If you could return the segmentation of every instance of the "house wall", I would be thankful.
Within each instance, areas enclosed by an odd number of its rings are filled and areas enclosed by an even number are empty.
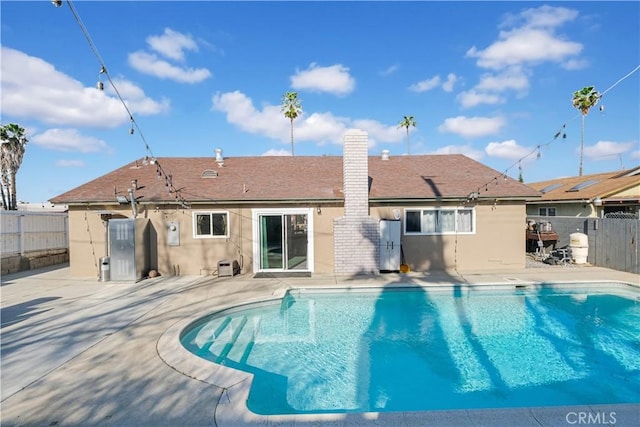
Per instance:
[[[527,205],[527,215],[532,216],[538,216],[540,207],[556,207],[556,216],[581,217],[599,217],[595,207],[590,203],[581,202],[575,203],[566,203],[568,202],[560,203],[549,202],[544,204],[540,203],[534,203]]]
[[[499,202],[495,204],[475,204],[476,226],[476,234],[442,235],[404,235],[404,212],[405,208],[434,207],[433,203],[399,205],[374,205],[371,209],[371,216],[386,219],[394,219],[394,209],[399,209],[403,220],[402,231],[402,244],[404,259],[413,271],[422,271],[452,269],[471,270],[521,268],[525,267],[525,242],[524,233],[526,222],[526,210],[523,202]],[[438,207],[454,207],[458,205],[449,203],[438,203]]]
[[[216,273],[218,260],[236,260],[240,265],[242,273],[253,273],[252,206],[224,205],[208,205],[194,206],[190,209],[145,205],[138,208],[138,218],[150,218],[150,240],[149,245],[150,269],[156,270],[162,275],[206,275]],[[75,277],[94,277],[99,278],[100,258],[106,255],[104,224],[98,212],[102,210],[121,214],[113,217],[132,217],[131,209],[109,206],[92,206],[90,210],[84,207],[69,207],[69,250],[71,275]],[[319,214],[313,203],[313,218],[315,231],[314,240],[314,273],[333,273],[333,237],[332,230],[334,218],[344,215],[342,206],[323,206]],[[229,211],[229,237],[198,239],[193,238],[193,211]],[[166,243],[171,223],[179,225],[179,246],[170,246]],[[302,207],[300,203],[277,207]]]

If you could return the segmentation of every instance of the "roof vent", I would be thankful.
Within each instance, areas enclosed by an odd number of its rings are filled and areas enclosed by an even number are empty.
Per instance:
[[[389,160],[389,156],[390,152],[388,149],[383,149],[381,153],[381,159],[384,160]]]
[[[212,169],[207,169],[209,170],[204,170],[201,175],[202,178],[214,178],[218,176],[218,172],[217,171]]]
[[[222,153],[222,149],[220,148],[216,148],[214,151],[216,156],[216,160],[215,158],[216,163],[220,166],[223,166],[224,162],[224,159]]]

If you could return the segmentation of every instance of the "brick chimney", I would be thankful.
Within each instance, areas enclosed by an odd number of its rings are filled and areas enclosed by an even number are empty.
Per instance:
[[[379,272],[379,220],[369,217],[369,186],[368,163],[368,133],[358,129],[351,129],[345,132],[343,150],[343,174],[344,216],[334,219],[334,270],[336,274],[369,274]]]

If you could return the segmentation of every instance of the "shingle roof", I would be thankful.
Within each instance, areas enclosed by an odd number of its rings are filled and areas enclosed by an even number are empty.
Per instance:
[[[631,189],[631,194],[625,194],[624,198],[632,199],[636,199],[640,198],[640,166],[630,170],[569,177],[533,183],[528,184],[533,188],[542,192],[543,194],[540,201],[551,201],[590,200],[600,196],[601,199],[610,198],[616,198],[617,194],[623,192],[627,193]]]
[[[221,202],[309,200],[320,201],[342,200],[343,176],[342,157],[334,156],[263,156],[259,157],[225,157],[223,167],[219,167],[214,157],[180,158],[157,158],[164,172],[172,175],[172,182],[186,201],[193,202],[217,201]],[[527,199],[540,197],[539,192],[511,178],[504,179],[500,173],[463,155],[419,155],[391,157],[388,161],[374,156],[369,157],[369,175],[371,179],[370,198],[375,200],[408,199],[462,198],[478,190],[481,197],[522,198]],[[116,194],[126,196],[132,180],[137,179],[136,198],[141,202],[175,202],[175,194],[168,194],[163,177],[158,178],[156,165],[150,164],[144,165],[138,160],[51,199],[55,203],[116,203]],[[204,178],[202,172],[216,170],[217,177]]]

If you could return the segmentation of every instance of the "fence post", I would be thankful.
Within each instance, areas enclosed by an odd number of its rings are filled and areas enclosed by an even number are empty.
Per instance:
[[[25,251],[24,230],[24,215],[19,215],[18,217],[18,221],[19,243],[20,248],[19,246],[20,255],[24,257]]]

